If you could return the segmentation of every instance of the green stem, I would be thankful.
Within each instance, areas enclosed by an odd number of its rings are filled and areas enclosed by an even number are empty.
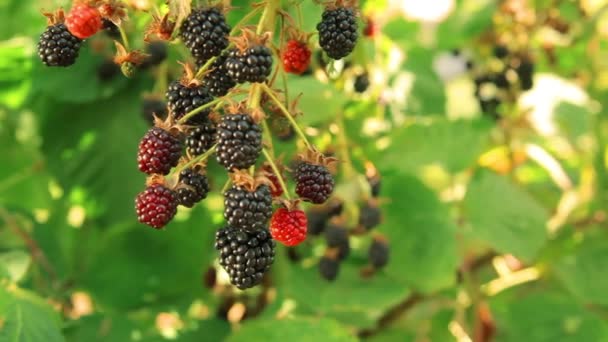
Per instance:
[[[264,142],[264,144],[270,148],[270,152],[272,157],[274,157],[274,149],[272,137],[270,129],[268,124],[266,120],[265,119],[262,123],[263,133],[266,138]]]
[[[251,11],[242,18],[233,28],[230,33],[232,37],[236,32],[239,29],[248,21],[253,17],[258,14],[262,7],[254,7],[252,11]]]
[[[217,56],[210,58],[204,65],[199,68],[195,76],[196,79],[200,79],[203,75],[204,73],[211,65],[217,58]]]
[[[290,123],[296,132],[306,145],[309,150],[314,150],[313,146],[312,146],[301,129],[295,121],[295,120],[279,99],[274,95],[273,91],[264,84],[261,85],[264,91],[270,98],[279,108],[283,113]]]
[[[348,147],[348,141],[344,124],[343,113],[340,111],[337,116],[336,121],[338,128],[337,139],[338,137],[338,145],[340,153],[340,157],[344,166],[344,175],[346,179],[351,179],[355,175],[355,171],[352,164]]]
[[[282,189],[286,199],[290,200],[290,195],[281,173],[280,172],[273,159],[265,148],[264,149],[263,147],[262,152],[270,165],[278,180]]]
[[[222,194],[226,192],[231,185],[232,183],[232,181],[230,177],[229,176],[223,187],[222,188],[221,192]]]
[[[118,28],[120,33],[121,39],[123,43],[124,48],[128,51],[130,50],[129,45],[128,37],[127,37],[126,33],[123,28],[122,25],[116,25]]]
[[[274,22],[274,17],[276,12],[276,8],[278,7],[280,0],[267,0],[266,6],[264,8],[264,12],[263,12],[256,30],[256,34],[261,35],[265,30],[268,31],[271,27]]]
[[[173,174],[179,172],[207,159],[209,157],[215,152],[217,147],[217,143],[211,147],[211,148],[201,155],[198,156],[192,159],[188,162],[179,168],[179,170],[176,170],[170,174]]]
[[[179,124],[184,124],[187,120],[201,112],[219,103],[223,102],[224,98],[220,97],[215,99],[214,100],[196,108],[193,110],[187,113],[181,118],[178,121]]]

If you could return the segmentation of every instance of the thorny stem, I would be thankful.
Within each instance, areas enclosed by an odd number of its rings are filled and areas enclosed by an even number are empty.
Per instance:
[[[285,196],[287,200],[291,200],[288,189],[280,172],[273,159],[266,149],[264,148],[263,147],[262,152],[270,165],[279,182]]]
[[[186,122],[187,120],[201,112],[224,101],[224,97],[220,97],[213,100],[203,105],[198,107],[191,111],[187,113],[181,118],[178,120],[178,124],[182,124]]]
[[[279,108],[283,113],[290,123],[296,132],[306,145],[309,150],[314,150],[313,146],[310,143],[303,132],[287,109],[285,107],[281,101],[276,97],[271,89],[265,84],[261,84],[264,91],[270,98]]]

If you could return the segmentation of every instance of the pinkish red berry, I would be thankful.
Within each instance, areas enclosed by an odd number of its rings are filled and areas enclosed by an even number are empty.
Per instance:
[[[287,246],[294,246],[299,244],[306,239],[307,227],[307,218],[305,214],[302,210],[295,209],[293,210],[289,210],[285,208],[279,208],[273,215],[270,222],[270,232],[273,238]]]
[[[82,3],[74,5],[67,15],[65,20],[65,24],[69,31],[75,36],[81,39],[87,38],[98,32],[102,27],[102,18],[97,8],[91,7],[85,4]]]
[[[286,72],[297,74],[301,74],[306,71],[309,65],[311,56],[311,52],[307,45],[303,42],[295,40],[290,40],[287,44],[287,46],[282,56],[283,67]]]

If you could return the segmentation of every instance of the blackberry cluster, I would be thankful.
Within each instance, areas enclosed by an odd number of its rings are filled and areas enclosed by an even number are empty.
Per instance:
[[[255,123],[252,117],[247,114],[230,114],[222,116],[217,128],[217,161],[228,170],[248,168],[255,163],[262,149],[262,131],[259,125]]]
[[[200,173],[198,169],[190,168],[186,168],[180,172],[179,181],[176,192],[178,203],[183,206],[191,208],[197,203],[206,198],[209,191],[209,186],[207,178],[204,174]]]
[[[210,94],[214,96],[219,97],[226,95],[237,83],[227,74],[226,62],[227,58],[227,54],[222,54],[211,64],[209,73],[205,75],[202,81],[202,84],[207,87]]]
[[[210,8],[194,9],[186,18],[183,22],[180,29],[180,37],[195,59],[200,62],[204,62],[215,56],[218,56],[228,45],[228,38],[231,28],[226,22],[224,15],[218,8],[212,7]]]
[[[298,165],[295,172],[296,188],[296,193],[305,201],[311,202],[315,204],[322,204],[327,200],[333,191],[334,187],[334,182],[333,177],[329,171],[325,166],[313,164],[307,162],[303,162]]]
[[[154,115],[161,119],[166,118],[167,114],[167,103],[161,100],[153,98],[144,98],[142,105],[142,116],[146,122],[153,126],[154,120]]]
[[[201,155],[210,149],[215,143],[217,139],[217,132],[216,125],[212,121],[208,120],[191,130],[186,138],[185,143],[187,150],[190,155],[195,156]]]
[[[224,217],[230,226],[247,231],[253,231],[266,229],[268,221],[272,215],[272,198],[270,188],[266,185],[259,185],[253,192],[239,186],[233,186],[224,193]]]
[[[177,202],[174,192],[160,184],[155,184],[147,188],[136,197],[135,204],[138,221],[157,229],[163,228],[174,216],[176,214]]]
[[[215,249],[220,252],[220,258],[219,262],[229,275],[231,283],[241,289],[245,289],[250,288],[261,283],[265,273],[269,270],[274,260],[275,252],[275,244],[267,230],[263,229],[253,232],[249,232],[229,226],[228,226],[217,231],[215,239]]]
[[[39,57],[46,66],[55,66],[66,67],[74,64],[79,54],[79,50],[81,46],[82,40],[71,34],[63,23],[59,23],[47,27],[40,37],[37,47]]]
[[[189,112],[214,100],[208,91],[207,88],[202,85],[193,85],[185,86],[178,81],[174,81],[169,86],[166,93],[169,108],[176,120],[178,120]],[[211,109],[206,109],[188,120],[187,123],[193,125],[201,124],[205,122]]]
[[[236,83],[245,83],[243,82],[259,83],[264,82],[271,72],[272,68],[272,55],[271,51],[268,47],[261,45],[253,45],[242,51],[238,49],[232,49],[228,52],[228,56],[225,65],[228,76],[232,78]]]
[[[182,145],[181,141],[162,128],[154,127],[148,131],[140,141],[137,158],[139,170],[147,174],[168,174],[172,167],[176,166],[182,153]]]
[[[340,59],[351,53],[355,46],[358,36],[357,31],[358,27],[355,14],[352,8],[340,7],[333,9],[327,9],[323,12],[321,22],[316,26],[319,34],[319,44],[329,57],[333,59]]]

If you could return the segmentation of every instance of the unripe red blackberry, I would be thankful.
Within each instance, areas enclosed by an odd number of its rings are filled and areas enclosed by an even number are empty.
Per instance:
[[[226,95],[237,83],[228,75],[227,70],[225,65],[227,57],[227,54],[222,54],[212,63],[210,67],[210,71],[204,76],[202,83],[208,90],[210,94],[214,96],[219,97]],[[203,64],[199,62],[199,68]]]
[[[287,246],[295,246],[306,240],[307,224],[307,219],[305,214],[303,211],[296,209],[278,208],[271,218],[270,225],[270,232],[273,238]]]
[[[82,41],[82,40],[71,34],[63,23],[59,23],[47,27],[43,34],[40,37],[37,47],[39,56],[43,63],[48,66],[60,66],[65,67],[74,64],[78,56]]]
[[[173,136],[167,131],[158,127],[151,127],[140,141],[137,158],[139,170],[148,174],[168,174],[172,167],[176,166],[182,153],[182,146],[181,141]]]
[[[287,73],[301,74],[306,71],[310,63],[311,56],[311,52],[306,43],[294,39],[288,41],[287,45],[282,55],[283,68]]]
[[[248,231],[254,231],[267,228],[268,222],[272,214],[272,197],[270,192],[270,188],[266,185],[259,185],[255,188],[240,186],[235,184],[224,193],[224,217],[230,226]]]
[[[301,162],[297,167],[295,173],[296,188],[295,192],[305,201],[311,202],[317,204],[324,203],[329,197],[333,191],[334,187],[334,182],[333,177],[325,165],[313,164],[306,162]]]
[[[177,206],[177,202],[173,191],[159,184],[155,184],[146,188],[146,190],[138,194],[135,200],[135,204],[138,221],[157,229],[163,228],[175,215]]]
[[[177,199],[179,204],[186,207],[191,208],[197,203],[206,198],[209,191],[209,184],[206,175],[200,173],[199,168],[186,168],[180,172],[178,184],[176,190]]]
[[[226,22],[224,15],[218,8],[212,7],[208,8],[193,9],[183,22],[179,33],[182,40],[191,53],[194,58],[199,61],[206,61],[215,56],[218,56],[228,45],[228,38],[231,28]]]
[[[195,156],[201,155],[207,151],[216,143],[217,139],[217,131],[215,123],[209,120],[208,120],[201,124],[198,125],[189,132],[186,138],[185,143],[187,150],[190,155]]]
[[[102,19],[98,9],[95,7],[91,7],[84,3],[77,3],[68,13],[65,20],[65,24],[69,31],[75,36],[81,39],[85,39],[97,33],[102,27]]]
[[[334,281],[339,273],[340,265],[337,260],[327,256],[323,256],[319,262],[319,273],[325,280],[330,281]]]
[[[216,150],[217,161],[228,170],[248,168],[255,163],[262,149],[262,131],[260,127],[249,114],[227,114],[222,117],[217,127],[217,152]]]
[[[351,53],[355,46],[358,36],[357,30],[358,26],[355,14],[352,8],[340,7],[333,9],[325,9],[322,15],[322,20],[317,26],[319,37],[319,44],[329,57],[333,59],[340,59]]]
[[[268,47],[261,45],[251,45],[242,51],[238,49],[231,49],[228,53],[228,57],[225,65],[228,74],[235,82],[240,83],[248,82],[255,83],[260,83],[265,81],[272,71],[272,55],[271,51]]]
[[[178,120],[191,111],[214,100],[213,98],[209,93],[206,87],[202,85],[193,84],[185,85],[178,81],[174,81],[169,86],[166,93],[169,108],[175,119]],[[187,121],[188,124],[193,125],[201,124],[205,122],[211,109],[209,108],[199,113]]]
[[[250,288],[261,283],[265,273],[269,270],[274,260],[275,252],[275,244],[267,230],[265,229],[249,232],[228,226],[217,231],[215,239],[215,249],[220,252],[219,262],[229,275],[231,283],[241,289],[245,289]]]
[[[388,244],[385,239],[381,238],[375,238],[369,248],[368,256],[370,263],[374,268],[378,269],[384,267],[388,263],[389,259],[389,255],[390,253]]]

